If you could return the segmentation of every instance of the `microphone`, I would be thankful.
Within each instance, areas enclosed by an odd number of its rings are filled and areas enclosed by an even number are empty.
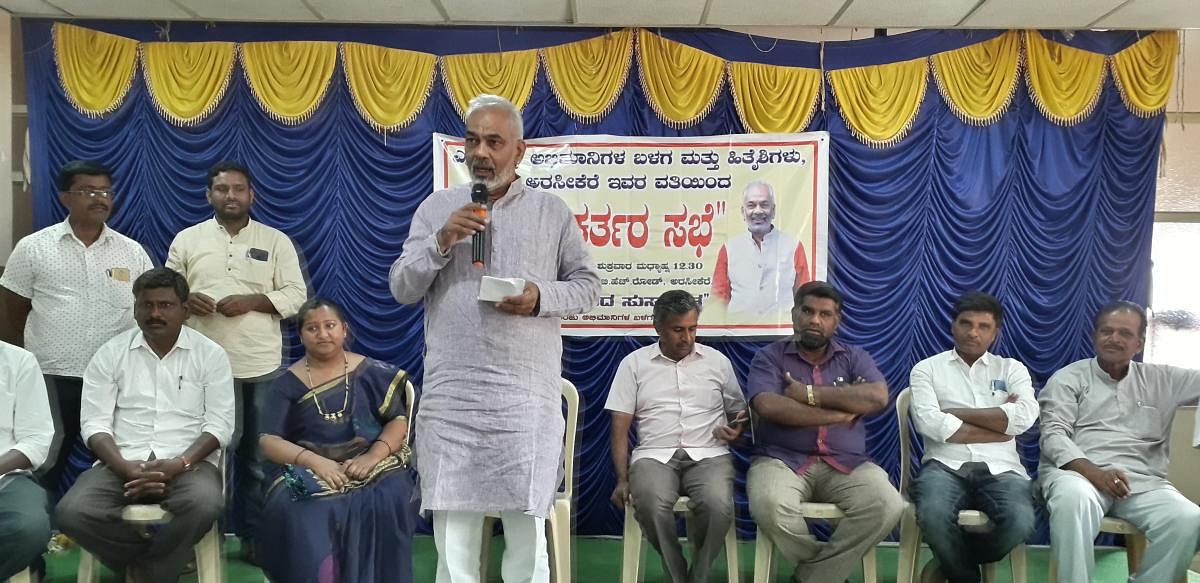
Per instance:
[[[482,268],[484,265],[484,258],[488,240],[488,233],[485,226],[484,232],[477,232],[472,235],[472,263],[475,268]],[[488,193],[486,185],[481,182],[475,182],[472,187],[471,197],[472,202],[484,205],[485,208],[476,211],[477,215],[486,219],[487,215],[486,205],[488,200]]]

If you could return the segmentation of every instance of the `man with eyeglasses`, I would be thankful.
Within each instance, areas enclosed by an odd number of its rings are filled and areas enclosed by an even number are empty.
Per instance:
[[[618,481],[611,498],[619,509],[632,502],[634,515],[652,546],[659,552],[668,581],[675,583],[705,583],[734,518],[733,493],[734,467],[728,444],[738,438],[748,417],[742,392],[729,359],[719,351],[695,342],[700,306],[689,292],[674,289],[659,296],[653,308],[653,322],[660,339],[654,344],[638,349],[624,358],[618,368],[604,408],[612,412],[611,455]],[[690,497],[689,537],[696,549],[690,570],[677,535],[674,507],[681,494]],[[635,419],[638,424],[638,444],[629,463],[629,431]]]
[[[265,486],[258,447],[258,403],[268,394],[271,381],[280,373],[282,351],[281,320],[293,316],[308,295],[295,247],[286,234],[250,218],[254,194],[249,168],[235,161],[222,161],[213,166],[208,173],[207,199],[214,210],[215,217],[181,231],[170,245],[166,266],[184,275],[191,290],[187,301],[188,325],[218,343],[228,352],[234,378],[240,427],[236,434],[236,494],[232,501],[239,520],[237,531],[242,540],[243,558],[256,563],[254,542]]]
[[[36,232],[18,241],[0,279],[7,318],[3,325],[4,340],[32,351],[50,382],[50,400],[58,422],[57,455],[42,479],[54,498],[74,481],[74,473],[63,474],[72,451],[86,452],[79,438],[82,377],[87,364],[98,348],[112,337],[134,326],[132,281],[154,266],[142,245],[105,225],[113,209],[114,195],[111,169],[94,161],[75,161],[67,163],[56,177],[60,203],[68,210],[65,220]]]

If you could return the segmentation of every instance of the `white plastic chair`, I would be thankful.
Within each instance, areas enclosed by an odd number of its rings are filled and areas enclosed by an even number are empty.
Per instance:
[[[566,403],[566,421],[563,452],[564,482],[564,489],[557,493],[551,513],[547,522],[547,539],[551,572],[551,581],[558,583],[570,583],[572,579],[571,562],[571,508],[573,492],[575,443],[579,411],[579,398],[577,390],[571,382],[561,379],[562,398]],[[495,521],[499,519],[499,515],[494,513],[485,514],[480,561],[480,581],[486,581],[490,551],[490,544]]]
[[[774,554],[775,544],[759,528],[756,532],[755,554],[753,583],[771,583],[774,574],[775,560]],[[808,502],[798,505],[798,512],[804,519],[817,519],[835,522],[846,516],[836,504]],[[877,583],[877,564],[876,549],[873,548],[864,555],[862,560],[863,566],[864,583]],[[751,433],[757,434],[758,418],[751,408],[750,413],[751,423],[754,428]]]
[[[918,575],[918,560],[922,539],[922,535],[916,519],[915,505],[906,499],[906,507],[901,522],[900,544],[897,571],[897,583],[910,583],[916,580]],[[897,397],[895,403],[900,444],[901,494],[906,497],[911,481],[911,448],[909,419],[910,413],[911,389],[905,388]],[[960,510],[957,523],[966,530],[973,532],[988,532],[993,526],[989,517],[983,512],[976,510]],[[1023,543],[1013,548],[1009,555],[1010,564],[1014,583],[1025,583],[1027,579],[1027,546]],[[996,582],[996,563],[990,563],[982,566],[983,580],[987,583]]]
[[[225,579],[222,546],[223,539],[219,527],[219,522],[214,522],[213,526],[194,546],[196,561],[198,583],[222,583]],[[132,504],[125,507],[121,514],[122,520],[129,523],[145,525],[161,524],[170,521],[170,514],[158,504]],[[96,557],[81,546],[79,567],[77,573],[77,583],[99,583],[100,579],[99,561]],[[224,466],[224,451],[217,459],[217,467],[221,469],[222,494],[224,494],[225,477]]]
[[[27,568],[7,579],[7,583],[36,583],[30,568]]]
[[[759,529],[756,534],[754,573],[754,583],[771,583],[774,572],[774,556],[775,544]],[[799,514],[806,519],[820,519],[835,522],[844,517],[844,513],[835,504],[821,503],[800,503],[799,508]],[[877,583],[877,565],[876,550],[872,549],[864,555],[862,560],[863,564],[864,583]]]
[[[625,522],[624,526],[621,583],[635,583],[639,582],[642,553],[642,531],[634,515],[632,504],[625,504]],[[725,546],[727,566],[727,582],[732,583],[737,583],[741,580],[738,568],[738,559],[736,529],[736,521],[730,525],[725,537]],[[691,498],[684,496],[680,496],[673,507],[674,512],[681,513],[689,512],[688,504]]]

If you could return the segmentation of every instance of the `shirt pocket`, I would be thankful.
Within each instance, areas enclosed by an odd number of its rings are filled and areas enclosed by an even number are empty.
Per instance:
[[[236,266],[232,273],[236,279],[247,288],[257,293],[264,293],[273,289],[274,268],[270,262],[248,257],[249,249],[246,255],[233,258]]]
[[[1150,405],[1135,404],[1130,416],[1130,424],[1133,434],[1141,440],[1158,441],[1163,440],[1163,425],[1161,412],[1158,408]]]
[[[198,381],[190,380],[185,376],[180,381],[177,389],[178,393],[176,401],[177,406],[180,413],[186,416],[199,418],[204,416],[206,412],[206,385]]]
[[[113,307],[124,310],[132,309],[135,299],[132,289],[132,273],[130,269],[125,267],[115,267],[106,269],[99,294],[102,301]],[[120,279],[123,275],[124,280]]]

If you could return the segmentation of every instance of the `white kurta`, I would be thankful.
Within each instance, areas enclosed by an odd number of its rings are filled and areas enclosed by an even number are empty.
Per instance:
[[[425,302],[425,371],[419,411],[413,428],[415,465],[419,476],[423,511],[519,511],[546,518],[561,478],[564,419],[561,406],[561,357],[560,316],[588,312],[598,301],[600,286],[594,263],[571,211],[563,201],[551,193],[528,189],[518,181],[494,204],[490,216],[490,245],[485,268],[479,270],[471,265],[471,239],[460,240],[444,258],[437,251],[436,234],[452,212],[470,202],[469,184],[432,193],[416,210],[401,256],[393,265],[388,279],[393,296],[401,303]],[[537,317],[511,315],[497,310],[493,303],[477,300],[481,275],[525,278],[540,289],[540,311]]]

